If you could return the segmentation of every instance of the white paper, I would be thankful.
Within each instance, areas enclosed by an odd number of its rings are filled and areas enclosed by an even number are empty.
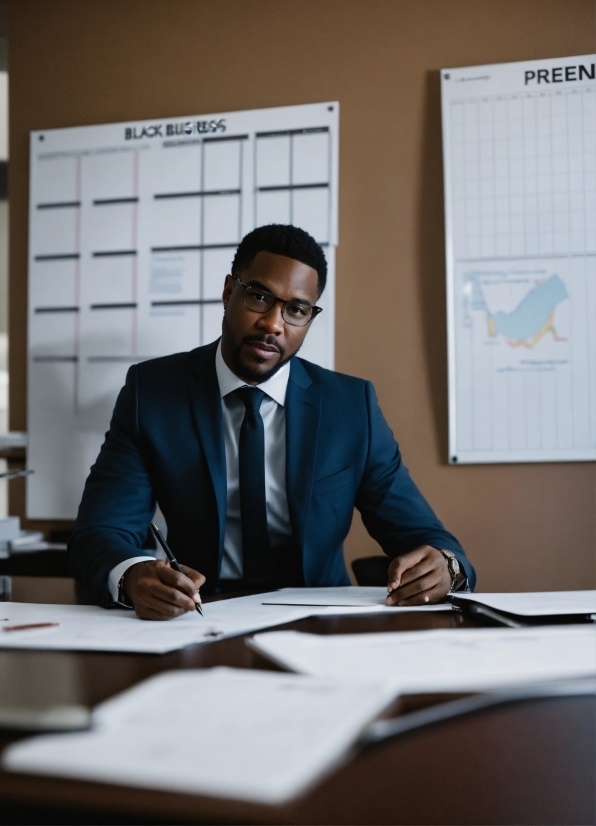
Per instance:
[[[99,451],[119,391],[131,364],[208,344],[221,334],[223,284],[237,246],[245,234],[264,223],[292,223],[310,232],[324,246],[328,264],[328,283],[319,303],[325,310],[312,324],[300,356],[328,368],[334,367],[335,248],[337,244],[339,109],[337,101],[312,104],[123,123],[44,130],[31,132],[28,352],[28,463],[36,472],[27,485],[27,515],[31,518],[74,519],[86,476]]]
[[[251,596],[206,603],[203,607],[204,617],[195,612],[167,621],[148,621],[139,619],[133,611],[114,609],[107,610],[96,606],[56,605],[17,603],[3,603],[0,609],[0,648],[95,651],[113,651],[135,653],[164,653],[188,646],[212,641],[301,619],[312,614],[312,609],[286,606],[263,606],[259,600]],[[7,632],[2,626],[41,623],[58,622],[58,627]]]
[[[438,604],[408,607],[402,606],[372,605],[373,606],[312,606],[311,611],[311,616],[364,616],[374,614],[378,614],[412,612],[418,613],[433,612],[451,612],[455,609],[450,604],[442,603]]]
[[[596,110],[595,54],[441,70],[448,318],[449,392],[449,462],[465,463],[596,460],[596,204],[595,136]]]
[[[596,614],[596,590],[584,590],[580,591],[560,591],[548,592],[492,593],[454,594],[457,598],[484,605],[497,610],[523,616],[538,616],[579,614],[583,615]]]
[[[382,611],[414,611],[453,610],[450,604],[442,604],[406,607],[402,606],[387,606],[385,602],[387,595],[386,587],[368,586],[341,586],[339,587],[303,588],[286,588],[260,595],[263,604],[274,605],[284,605],[334,607],[359,608]]]
[[[393,692],[386,687],[270,673],[219,668],[213,670],[172,672],[159,675],[102,704],[95,713],[96,730],[89,733],[31,739],[12,746],[3,755],[3,767],[13,771],[45,774],[122,785],[274,803],[278,803],[303,791],[339,760],[361,731],[392,700]]]
[[[528,629],[453,629],[407,632],[321,636],[293,631],[283,631],[258,634],[248,642],[256,650],[276,663],[293,671],[314,676],[344,680],[389,681],[399,693],[481,691],[530,682],[596,675],[596,628],[589,626],[551,626]]]

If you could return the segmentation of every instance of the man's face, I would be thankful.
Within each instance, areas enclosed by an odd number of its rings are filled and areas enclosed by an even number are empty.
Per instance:
[[[222,353],[225,363],[238,377],[250,384],[258,384],[269,378],[299,350],[310,326],[299,327],[288,324],[282,317],[282,306],[277,302],[268,312],[260,313],[247,309],[244,305],[245,289],[228,274],[224,287],[223,298],[225,310],[223,322]],[[245,284],[261,289],[283,300],[297,300],[315,306],[318,296],[318,278],[316,270],[296,260],[269,252],[261,251],[256,256],[251,266],[238,275]]]

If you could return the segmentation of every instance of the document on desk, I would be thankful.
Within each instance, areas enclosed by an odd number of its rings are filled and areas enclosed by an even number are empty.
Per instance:
[[[387,606],[385,602],[387,595],[387,587],[367,586],[341,586],[337,587],[299,588],[285,588],[272,592],[259,595],[263,604],[272,605],[290,605],[303,606],[361,608],[391,611],[435,611],[452,610],[452,606],[447,603],[408,607],[402,606]]]
[[[387,686],[254,671],[217,668],[161,673],[99,706],[95,714],[95,730],[85,734],[37,737],[11,746],[3,755],[3,767],[11,771],[49,775],[121,785],[277,804],[302,792],[334,766],[356,740],[365,726],[386,708],[395,695]]]
[[[596,614],[596,590],[508,593],[456,593],[452,595],[458,601],[463,600],[475,604],[483,605],[498,611],[525,617],[541,616],[584,615]]]
[[[212,641],[290,622],[312,615],[312,609],[303,607],[264,605],[254,595],[204,604],[203,618],[195,612],[164,622],[152,622],[139,619],[133,611],[116,609],[107,610],[96,606],[2,603],[0,610],[0,649],[24,649],[102,651],[161,654],[188,646]],[[23,630],[5,631],[7,627],[16,626]]]
[[[387,681],[400,693],[451,692],[481,691],[525,683],[596,675],[596,628],[589,626],[552,626],[547,628],[502,629],[498,628],[458,629],[322,636],[292,631],[261,633],[247,641],[251,647],[277,664],[297,673],[341,680],[358,680]]]

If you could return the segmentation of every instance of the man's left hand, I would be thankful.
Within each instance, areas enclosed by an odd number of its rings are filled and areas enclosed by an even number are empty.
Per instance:
[[[387,605],[412,606],[440,602],[450,590],[452,580],[445,557],[437,549],[424,545],[398,557],[391,562],[388,571],[388,595],[386,601]]]

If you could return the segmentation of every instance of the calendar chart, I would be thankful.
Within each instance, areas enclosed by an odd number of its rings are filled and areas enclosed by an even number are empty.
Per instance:
[[[594,55],[445,70],[441,71],[445,194],[449,377],[449,459],[450,463],[553,461],[587,461],[596,459],[596,83]]]
[[[324,309],[311,326],[300,356],[333,369],[334,349],[335,247],[337,243],[338,103],[330,103],[33,132],[31,138],[28,351],[28,466],[36,472],[27,479],[27,517],[35,519],[74,519],[87,474],[99,451],[117,395],[132,364],[207,344],[220,336],[223,311],[221,294],[238,242],[254,227],[269,223],[292,223],[310,232],[323,247],[329,264],[328,284],[319,303]]]

